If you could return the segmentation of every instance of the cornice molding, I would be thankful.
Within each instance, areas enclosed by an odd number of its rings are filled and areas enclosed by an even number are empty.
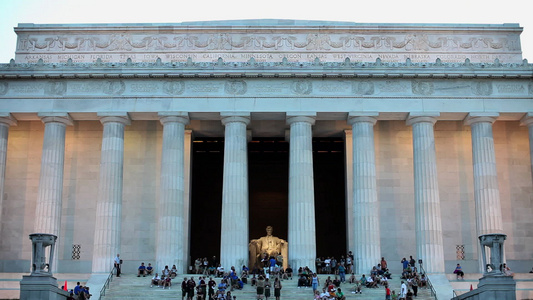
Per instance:
[[[43,63],[42,59],[37,64],[23,63],[15,63],[13,59],[9,64],[0,64],[0,78],[7,79],[50,79],[77,78],[81,79],[90,78],[201,78],[251,78],[260,77],[299,78],[305,77],[318,78],[424,78],[451,79],[460,78],[465,79],[476,78],[480,79],[501,78],[533,78],[533,64],[529,64],[525,58],[521,64],[515,63],[502,64],[497,60],[490,64],[486,63],[471,63],[468,59],[463,63],[443,63],[439,60],[433,63],[413,63],[408,59],[403,63],[382,62],[379,58],[374,63],[352,62],[348,59],[343,62],[323,62],[317,59],[313,62],[290,62],[285,58],[280,62],[257,62],[253,59],[246,62],[229,62],[219,58],[217,62],[193,62],[190,58],[187,62],[165,63],[158,59],[152,63],[143,62],[135,63],[130,60],[124,63],[104,63],[99,59],[93,63],[74,63],[70,60],[66,63]]]

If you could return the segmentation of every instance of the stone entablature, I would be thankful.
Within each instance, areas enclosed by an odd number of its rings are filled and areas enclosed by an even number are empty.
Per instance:
[[[334,62],[322,62],[318,60],[311,63],[283,62],[227,62],[220,60],[214,63],[202,62],[164,63],[158,60],[151,63],[135,63],[130,61],[123,63],[85,63],[47,64],[41,61],[37,64],[18,64],[13,61],[9,64],[0,65],[0,99],[2,106],[0,110],[5,112],[32,113],[48,99],[48,104],[67,112],[92,113],[109,110],[110,98],[121,102],[121,108],[127,112],[138,112],[163,111],[170,101],[182,110],[193,112],[209,112],[213,109],[208,99],[216,99],[218,105],[233,107],[232,101],[240,99],[240,107],[251,112],[288,112],[297,109],[299,101],[306,101],[308,109],[318,112],[346,112],[346,107],[361,106],[359,110],[370,110],[385,113],[420,111],[437,111],[445,113],[441,119],[462,120],[464,113],[475,111],[488,111],[514,114],[506,119],[518,120],[525,113],[533,111],[533,66],[525,60],[521,63],[503,64],[498,61],[491,63],[472,63],[468,60],[462,63],[413,63],[409,60],[404,63],[389,63],[378,60],[374,63]],[[273,99],[284,99],[283,105],[272,105]]]
[[[215,62],[219,57],[225,60],[243,62],[253,57],[256,61],[264,62],[279,61],[285,57],[290,61],[311,62],[318,58],[324,61],[342,61],[347,58],[360,62],[370,62],[379,59],[390,62],[402,62],[409,58],[414,62],[435,61],[438,57],[444,62],[461,62],[468,58],[473,62],[491,62],[497,59],[504,63],[521,61],[520,35],[522,28],[517,24],[486,25],[430,24],[363,24],[344,22],[332,22],[281,20],[251,20],[245,21],[210,22],[196,22],[173,24],[76,24],[72,25],[42,24],[20,24],[15,30],[18,36],[15,62],[37,63],[40,58],[47,63],[64,63],[70,59],[76,62],[95,62],[98,58],[105,62],[124,62],[129,58],[134,62],[151,62],[158,58],[165,62],[185,62],[188,58],[202,62]]]
[[[195,97],[200,96],[267,97],[329,97],[397,97],[414,96],[449,97],[529,97],[533,94],[533,77],[533,66],[524,60],[522,64],[502,64],[497,61],[491,64],[465,62],[461,64],[452,64],[439,62],[428,63],[383,63],[379,60],[374,63],[353,63],[348,60],[341,63],[316,61],[312,63],[293,63],[285,61],[276,63],[258,63],[253,60],[243,63],[225,62],[221,60],[215,63],[200,63],[191,61],[183,63],[163,63],[159,60],[152,63],[101,63],[74,63],[70,61],[66,64],[19,64],[13,63],[0,65],[0,94],[1,98],[46,96],[76,97],[80,96],[105,97]],[[451,79],[467,79],[459,87]],[[254,80],[252,78],[276,78],[276,81]]]

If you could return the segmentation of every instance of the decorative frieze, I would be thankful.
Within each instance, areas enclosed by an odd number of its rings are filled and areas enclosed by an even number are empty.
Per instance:
[[[233,61],[246,61],[253,57],[257,61],[277,61],[284,57],[291,61],[311,62],[318,58],[322,60],[342,61],[347,57],[354,61],[374,61],[379,58],[385,61],[399,62],[409,58],[413,61],[433,61],[438,57],[447,62],[463,61],[467,58],[477,62],[487,62],[497,58],[504,62],[520,61],[520,28],[518,24],[491,25],[471,25],[467,28],[454,25],[439,25],[429,24],[393,26],[369,24],[344,23],[340,26],[333,22],[314,27],[306,25],[304,30],[301,26],[272,24],[266,23],[237,27],[232,24],[230,33],[217,23],[188,23],[196,25],[166,24],[162,27],[146,25],[140,31],[132,26],[94,25],[82,27],[78,25],[66,26],[59,30],[52,25],[23,24],[15,30],[18,35],[16,62],[36,62],[40,59],[46,62],[94,62],[99,59],[104,62],[123,62],[130,57],[133,62],[149,62],[159,58],[165,62],[182,62],[190,58],[196,61],[216,61],[219,57]]]

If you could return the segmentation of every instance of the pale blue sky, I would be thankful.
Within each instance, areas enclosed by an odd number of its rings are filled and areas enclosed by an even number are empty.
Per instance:
[[[533,0],[405,0],[343,0],[307,1],[293,0],[188,0],[184,1],[176,0],[121,1],[111,0],[0,0],[0,63],[5,63],[15,56],[16,36],[12,29],[19,23],[53,24],[58,23],[175,23],[190,21],[249,19],[286,19],[344,21],[363,23],[446,23],[489,24],[518,23],[525,29],[521,36],[523,56],[533,63]]]

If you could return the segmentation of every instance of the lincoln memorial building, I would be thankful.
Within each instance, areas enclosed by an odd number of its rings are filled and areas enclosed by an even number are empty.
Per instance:
[[[355,274],[367,273],[385,256],[393,273],[400,273],[402,257],[420,259],[427,274],[451,273],[459,262],[467,273],[482,273],[479,234],[505,233],[504,261],[516,272],[528,273],[533,264],[533,182],[532,178],[533,134],[533,66],[522,57],[520,37],[523,28],[516,24],[364,24],[344,22],[277,20],[249,20],[158,24],[20,24],[14,29],[18,36],[14,59],[0,65],[0,272],[29,272],[32,248],[29,233],[49,233],[57,236],[54,271],[62,273],[108,274],[112,268],[115,255],[120,252],[124,272],[134,273],[142,260],[158,269],[175,264],[180,272],[187,273],[196,259],[215,256],[226,269],[248,265],[249,241],[264,236],[266,226],[273,226],[273,235],[288,242],[288,263],[294,268],[305,266],[315,269],[315,258],[355,254]]]

